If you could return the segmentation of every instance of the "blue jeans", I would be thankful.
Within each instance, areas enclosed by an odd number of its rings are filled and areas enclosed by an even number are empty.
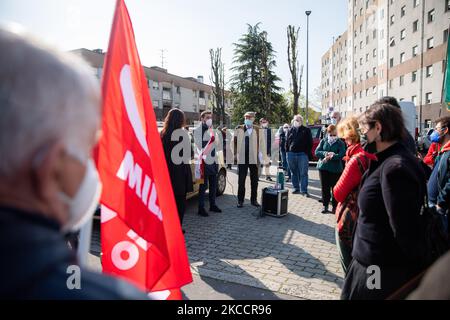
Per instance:
[[[289,165],[287,159],[287,153],[285,152],[281,152],[282,162],[283,169],[288,173],[288,177],[291,178],[292,174],[291,176],[291,170],[290,172]]]
[[[308,189],[308,173],[309,159],[306,153],[301,152],[299,153],[288,152],[287,157],[289,165],[289,168],[292,173],[292,183],[296,191],[300,191],[301,193],[306,194]]]

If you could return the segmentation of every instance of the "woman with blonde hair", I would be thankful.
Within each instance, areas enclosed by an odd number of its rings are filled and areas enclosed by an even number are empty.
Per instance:
[[[369,165],[369,161],[377,158],[373,155],[367,152],[361,147],[358,121],[356,117],[349,117],[340,122],[337,129],[340,138],[344,140],[347,147],[345,158],[346,166],[340,178],[333,189],[333,194],[338,204],[336,212],[337,225],[336,230],[336,242],[342,266],[346,274],[352,258],[351,255],[353,236],[355,226],[359,211],[357,204],[358,191],[362,177]]]

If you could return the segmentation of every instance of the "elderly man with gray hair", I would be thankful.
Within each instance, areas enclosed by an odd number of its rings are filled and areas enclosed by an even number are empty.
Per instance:
[[[91,156],[98,134],[101,116],[99,86],[89,67],[71,55],[56,52],[23,35],[0,28],[0,131],[0,250],[1,254],[0,281],[0,299],[145,299],[146,295],[129,284],[79,268],[75,253],[67,247],[64,237],[65,233],[78,230],[91,218],[97,204],[101,188],[96,169]],[[70,270],[79,270],[79,285],[74,287],[70,285]]]
[[[309,197],[308,190],[308,175],[309,157],[311,153],[313,143],[311,130],[303,125],[303,117],[299,115],[294,116],[292,128],[288,131],[286,139],[286,148],[288,164],[292,174],[292,182],[294,189],[294,194],[301,194],[304,196]]]

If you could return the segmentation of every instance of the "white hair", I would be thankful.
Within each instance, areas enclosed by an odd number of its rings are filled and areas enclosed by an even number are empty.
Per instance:
[[[298,121],[302,123],[303,123],[304,119],[302,115],[299,114],[294,116],[294,121],[298,119],[300,119]]]
[[[61,141],[66,146],[89,156],[89,142],[94,131],[98,128],[100,120],[100,93],[97,79],[93,76],[90,68],[78,58],[68,53],[61,53],[46,47],[29,37],[0,28],[0,166],[0,176],[12,176],[28,161],[32,161],[37,152],[56,141]]]

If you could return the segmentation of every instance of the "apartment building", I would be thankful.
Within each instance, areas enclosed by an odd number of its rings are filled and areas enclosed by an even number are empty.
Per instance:
[[[441,102],[446,63],[447,42],[450,19],[450,0],[348,0],[348,27],[345,33],[333,41],[333,46],[322,56],[322,113],[324,117],[334,110],[340,111],[344,116],[363,113],[377,98],[388,95],[396,97],[399,101],[413,101],[417,107],[417,123],[419,127],[429,126],[433,120],[442,115],[442,107]]]
[[[171,74],[165,69],[158,67],[143,67],[147,77],[150,94],[157,119],[157,121],[163,121],[168,112],[173,108],[178,108],[184,111],[188,124],[193,124],[198,121],[201,113],[206,110],[211,110],[214,98],[213,91],[213,87],[205,84],[202,76],[195,78],[191,77],[185,78]],[[105,57],[105,53],[100,50],[77,49],[72,52],[82,57],[93,69],[94,74],[100,79],[102,75]],[[226,111],[232,108],[231,98],[226,99]]]

